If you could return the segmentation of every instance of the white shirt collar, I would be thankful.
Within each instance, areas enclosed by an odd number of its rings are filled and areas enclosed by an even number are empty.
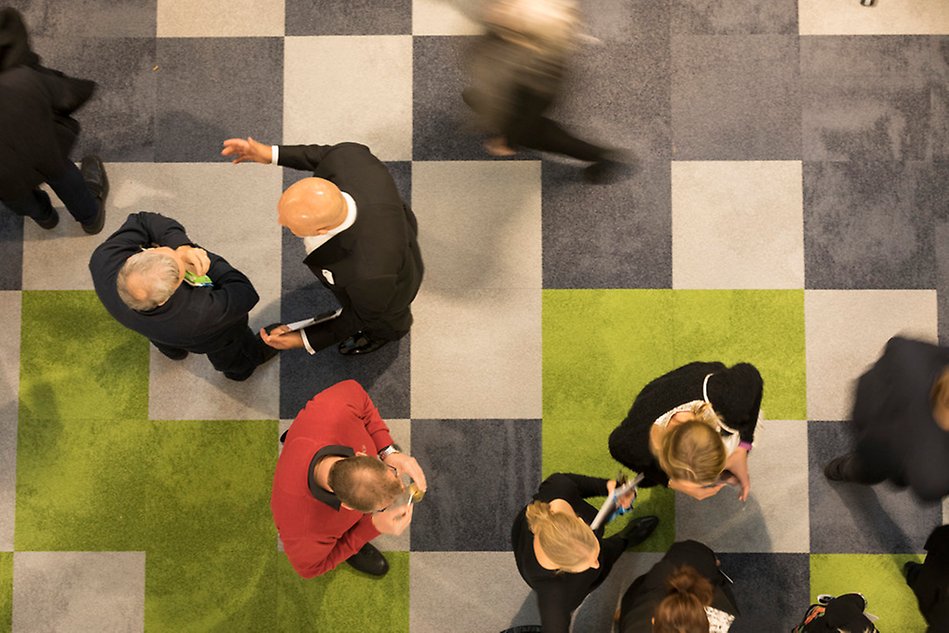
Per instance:
[[[327,242],[333,237],[339,234],[349,228],[355,223],[357,216],[357,207],[355,201],[348,193],[341,191],[347,205],[347,215],[343,222],[337,227],[327,232],[326,234],[317,236],[309,236],[302,238],[307,255]]]

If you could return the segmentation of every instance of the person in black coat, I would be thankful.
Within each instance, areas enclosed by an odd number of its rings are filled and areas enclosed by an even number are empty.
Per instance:
[[[658,563],[647,573],[635,579],[622,598],[620,609],[619,633],[639,633],[657,630],[690,631],[685,624],[698,622],[705,624],[694,629],[708,631],[711,621],[717,622],[716,632],[727,631],[730,624],[740,613],[727,579],[719,570],[719,562],[714,552],[704,544],[691,540],[676,542]]]
[[[79,169],[68,158],[79,132],[79,123],[70,116],[90,98],[95,88],[94,82],[72,78],[40,66],[38,56],[30,49],[28,35],[20,14],[12,8],[0,9],[0,204],[18,215],[30,217],[46,230],[58,225],[59,217],[48,195],[38,187],[45,182],[51,187],[86,233],[95,234],[101,231],[104,223],[108,183],[101,159],[91,155],[83,158]]]
[[[888,480],[900,486],[908,486],[923,500],[936,501],[949,494],[949,348],[895,336],[888,342],[880,359],[858,380],[852,415],[857,437],[854,451],[834,459],[825,466],[824,475],[832,481],[842,481],[872,485]]]
[[[929,625],[929,632],[949,631],[949,524],[936,528],[930,535],[925,545],[927,555],[923,564],[908,561],[904,567],[907,583],[913,590],[917,598],[920,611]]]
[[[108,312],[124,326],[145,336],[166,356],[174,360],[184,359],[190,352],[206,354],[214,367],[229,379],[241,381],[250,377],[256,367],[277,354],[263,343],[248,326],[248,313],[259,300],[258,294],[246,276],[234,268],[223,258],[194,245],[180,223],[157,213],[142,212],[130,215],[124,224],[93,252],[89,265],[96,292]],[[183,283],[186,272],[210,278],[209,285],[194,285]]]
[[[512,528],[512,543],[516,565],[521,576],[536,591],[543,633],[569,633],[572,612],[583,602],[584,598],[605,580],[615,562],[626,549],[643,541],[655,530],[659,520],[653,516],[640,517],[629,522],[620,533],[604,539],[602,525],[595,533],[590,526],[598,510],[584,500],[590,497],[611,495],[615,487],[616,481],[573,474],[556,473],[547,478],[533,497],[534,501],[518,514]],[[619,498],[619,504],[628,508],[632,497]]]
[[[699,499],[714,495],[727,483],[741,484],[741,500],[746,499],[750,489],[747,460],[754,438],[763,392],[763,381],[757,369],[749,363],[740,363],[730,368],[719,362],[693,362],[649,382],[636,397],[626,418],[609,436],[609,450],[614,459],[646,477],[639,487],[665,485]],[[673,428],[680,425],[694,434],[709,434],[707,426],[712,425],[722,441],[714,440],[718,454],[716,467],[710,466],[709,477],[672,477],[660,464],[661,449],[680,431]],[[718,479],[725,469],[729,472],[723,479]],[[664,424],[656,424],[661,418]],[[672,415],[677,408],[682,410]],[[688,471],[687,464],[681,464]]]
[[[235,156],[234,163],[251,161],[313,171],[314,177],[300,180],[285,191],[278,205],[278,222],[303,240],[308,255],[304,262],[325,287],[333,293],[342,308],[338,315],[293,332],[285,325],[262,331],[263,340],[277,349],[304,348],[311,354],[340,341],[339,352],[345,354],[366,354],[406,335],[412,324],[410,305],[418,292],[423,276],[423,264],[417,240],[418,227],[415,215],[402,199],[385,165],[374,156],[366,146],[355,143],[330,145],[267,146],[252,139],[233,138],[225,141],[222,155]]]

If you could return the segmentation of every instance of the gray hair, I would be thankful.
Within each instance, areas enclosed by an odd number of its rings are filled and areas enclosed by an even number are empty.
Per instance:
[[[148,311],[166,302],[179,286],[179,273],[178,262],[170,255],[152,250],[145,250],[128,258],[119,271],[116,282],[119,298],[130,308],[137,311]],[[129,292],[128,281],[131,276],[139,276],[146,293],[145,298],[137,298]]]

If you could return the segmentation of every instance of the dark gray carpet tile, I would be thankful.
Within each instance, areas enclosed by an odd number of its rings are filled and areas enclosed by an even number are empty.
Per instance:
[[[949,220],[941,219],[935,222],[934,233],[934,238],[936,246],[936,278],[939,342],[943,345],[949,345]]]
[[[799,159],[801,155],[800,109],[801,95],[798,56],[798,37],[785,35],[703,36],[674,35],[672,39],[672,113],[673,157],[678,160],[766,160]]]
[[[156,12],[157,0],[71,0],[65,2],[54,0],[8,0],[2,5],[14,7],[22,13],[31,35],[60,38],[67,37],[154,37],[156,33]]]
[[[595,144],[629,150],[643,160],[669,160],[672,150],[670,91],[670,61],[669,40],[664,31],[637,36],[629,43],[611,43],[584,46],[575,57],[560,99],[552,115],[582,138]]]
[[[916,500],[912,493],[887,483],[871,486],[827,481],[823,473],[823,466],[837,456],[849,453],[853,446],[852,425],[848,422],[808,422],[809,464],[809,504],[811,553],[912,553],[919,552],[933,526],[941,523],[941,506],[937,504],[924,504]]]
[[[737,553],[718,553],[721,568],[734,582],[731,588],[741,613],[730,629],[730,633],[759,633],[777,631],[788,631],[799,623],[809,603],[810,563],[808,554]]]
[[[0,290],[22,290],[23,232],[23,223],[30,220],[17,215],[8,209],[0,201],[0,254]]]
[[[949,160],[949,36],[943,36],[933,39],[933,61],[935,70],[932,85],[931,99],[932,111],[931,115],[932,137],[932,157],[937,160]]]
[[[542,168],[543,288],[672,288],[672,259],[670,166],[668,162],[647,161],[639,164],[639,172],[625,180],[610,185],[590,185],[582,180],[582,167],[575,164],[545,161]]]
[[[932,164],[923,162],[806,162],[803,169],[804,191],[804,231],[806,288],[935,288],[933,218],[937,208],[946,197],[934,188]]]
[[[541,482],[541,420],[412,420],[412,451],[426,472],[429,490],[413,517],[411,545],[413,551],[509,551],[511,526],[516,515],[528,502]]]
[[[671,0],[613,0],[605,2],[601,0],[586,0],[582,4],[582,16],[589,34],[602,41],[609,43],[630,43],[645,36],[667,36],[670,28]]]
[[[798,0],[770,0],[764,3],[757,0],[732,0],[728,2],[717,0],[671,0],[672,17],[671,22],[673,32],[679,34],[729,35],[734,34],[798,34]]]
[[[285,0],[286,33],[288,36],[333,35],[411,34],[412,30],[412,0]]]
[[[410,415],[410,334],[397,342],[390,343],[374,353],[363,356],[342,356],[334,345],[311,356],[303,350],[294,350],[281,354],[280,381],[280,415],[282,419],[292,418],[314,394],[342,380],[353,378],[365,387],[384,418],[407,419]],[[339,308],[335,298],[313,275],[303,263],[305,253],[301,241],[284,228],[282,248],[282,276],[281,317],[285,322],[301,320],[319,313]]]
[[[168,38],[159,40],[157,46],[158,83],[156,160],[160,162],[190,161],[209,162],[218,160],[222,141],[233,136],[251,136],[273,143],[279,143],[282,137],[283,91],[283,38]]]
[[[473,113],[462,100],[462,92],[468,83],[463,65],[467,49],[476,39],[470,36],[428,36],[414,38],[413,65],[413,159],[418,160],[496,160],[484,150],[482,143],[489,135],[477,126]],[[529,151],[520,151],[515,158],[537,160],[537,155]]]
[[[155,122],[158,76],[155,66],[156,44],[153,38],[76,38],[38,37],[33,39],[34,48],[41,54],[46,65],[72,76],[97,81],[98,87],[93,96],[74,116],[81,123],[82,131],[71,155],[76,159],[88,153],[98,153],[106,162],[149,162],[155,160],[156,129]]]
[[[801,38],[801,68],[803,91],[802,115],[803,155],[806,160],[922,160],[932,156],[934,128],[945,129],[945,121],[937,122],[933,117],[932,99],[933,67],[937,52],[932,38],[921,36],[817,36]]]

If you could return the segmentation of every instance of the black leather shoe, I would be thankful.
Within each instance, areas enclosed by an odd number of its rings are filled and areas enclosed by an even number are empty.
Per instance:
[[[358,551],[345,561],[356,570],[375,576],[380,577],[385,575],[389,568],[388,564],[385,558],[379,550],[369,543],[367,543]]]
[[[50,214],[45,218],[41,221],[34,218],[34,220],[42,229],[50,230],[54,228],[58,225],[59,221],[59,216],[58,212],[54,209],[50,209]]]
[[[244,372],[239,373],[233,372],[223,372],[226,378],[235,381],[240,382],[245,381],[253,375],[255,367],[249,370]]]
[[[358,332],[339,344],[338,349],[339,353],[345,355],[361,355],[370,353],[377,350],[389,342],[388,340],[372,339],[364,332]]]
[[[912,561],[907,561],[902,568],[904,577],[908,583],[912,583],[916,578],[922,566],[922,564]]]
[[[823,471],[825,476],[828,480],[842,482],[847,481],[843,469],[849,457],[850,456],[846,455],[835,458],[825,465]]]
[[[280,351],[266,344],[261,337],[259,331],[256,336],[257,345],[261,353],[261,358],[257,366],[264,364],[278,355]],[[271,330],[279,324],[272,324],[265,328],[265,329],[269,335]]]
[[[103,229],[105,218],[105,205],[109,190],[109,183],[102,160],[98,156],[90,155],[82,158],[80,170],[85,181],[90,191],[97,200],[98,204],[98,214],[94,219],[86,223],[82,223],[83,230],[88,234],[98,234]]]
[[[622,530],[617,536],[626,541],[627,547],[631,547],[640,544],[649,537],[659,524],[659,518],[653,515],[649,515],[631,520]]]

